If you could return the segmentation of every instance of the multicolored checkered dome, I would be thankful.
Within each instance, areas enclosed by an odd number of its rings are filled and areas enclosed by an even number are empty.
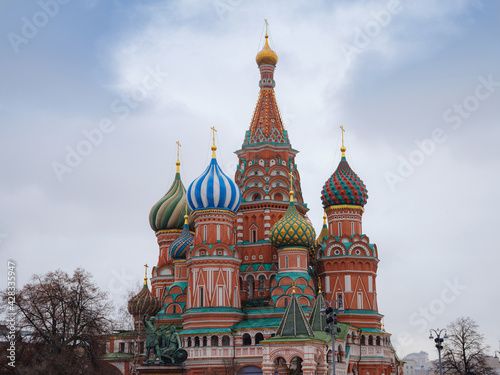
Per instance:
[[[170,258],[174,260],[186,259],[186,255],[188,250],[193,243],[194,239],[193,235],[190,233],[188,221],[188,217],[189,216],[185,215],[185,221],[182,233],[172,243],[169,249]]]
[[[212,146],[213,154],[211,161],[209,165],[202,175],[192,182],[187,191],[187,200],[189,208],[193,211],[208,209],[216,209],[229,210],[235,213],[241,204],[241,193],[239,187],[228,176],[224,174],[219,166],[215,157],[215,146]]]
[[[151,228],[156,232],[162,230],[182,229],[184,220],[183,218],[186,195],[186,191],[180,177],[179,168],[180,163],[177,161],[177,172],[174,180],[170,188],[167,192],[152,208],[150,212],[149,219]]]
[[[322,191],[321,198],[324,208],[340,205],[353,205],[362,207],[366,204],[368,196],[367,189],[363,182],[358,176],[350,167],[344,155],[343,156],[337,168],[330,178],[326,181]]]
[[[313,227],[310,222],[301,216],[298,212],[293,201],[293,193],[291,193],[291,198],[289,206],[284,216],[273,225],[270,230],[269,237],[272,244],[277,248],[290,247],[304,247],[308,248],[314,245],[316,235]]]

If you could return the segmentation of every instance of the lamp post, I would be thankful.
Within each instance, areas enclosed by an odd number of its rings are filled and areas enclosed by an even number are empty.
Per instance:
[[[446,331],[446,329],[441,329],[440,331],[439,327],[436,331],[436,329],[430,329],[430,334],[429,339],[433,339],[436,344],[435,346],[438,350],[439,362],[440,375],[442,375],[441,351],[443,348],[442,344],[444,340],[448,338]],[[438,337],[434,338],[433,336],[433,332]],[[441,335],[444,331],[444,335],[442,338]]]
[[[342,300],[339,295],[338,300],[331,301],[329,304],[330,306],[326,308],[322,308],[320,311],[326,315],[326,321],[327,325],[325,328],[325,332],[330,332],[331,336],[332,344],[332,375],[336,375],[335,364],[335,338],[336,332],[340,332],[340,327],[335,327],[338,322],[336,315],[335,308],[337,308],[339,313],[343,313],[344,311]]]

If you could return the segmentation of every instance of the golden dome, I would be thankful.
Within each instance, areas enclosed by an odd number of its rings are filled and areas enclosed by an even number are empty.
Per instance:
[[[264,47],[263,48],[257,55],[256,57],[256,61],[259,66],[263,64],[269,64],[276,65],[278,58],[277,54],[271,49],[268,43],[268,36],[266,33],[265,38],[266,38]]]

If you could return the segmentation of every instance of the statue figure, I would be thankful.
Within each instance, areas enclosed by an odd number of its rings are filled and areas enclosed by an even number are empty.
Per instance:
[[[147,350],[146,355],[146,360],[144,364],[148,364],[153,363],[159,358],[160,364],[163,363],[160,356],[160,352],[158,336],[157,330],[155,324],[155,316],[151,317],[149,321],[150,322],[146,321],[147,314],[144,314],[142,320],[145,327],[146,333],[146,341],[145,345]],[[150,354],[150,350],[153,349],[155,357],[151,362],[149,358]]]
[[[180,355],[179,349],[181,349],[181,343],[179,335],[177,334],[174,326],[170,326],[170,335],[166,339],[164,344],[162,348],[162,359],[166,362],[167,358],[171,363],[175,363],[179,361],[178,354],[175,359],[174,356],[178,351]],[[186,352],[183,349],[182,352]],[[186,353],[186,359],[187,357],[187,351]],[[185,359],[181,361],[182,363]],[[162,337],[163,339],[163,334]]]
[[[159,346],[161,350],[162,351],[168,344],[168,337],[165,331],[165,326],[161,326],[160,331],[160,342]]]

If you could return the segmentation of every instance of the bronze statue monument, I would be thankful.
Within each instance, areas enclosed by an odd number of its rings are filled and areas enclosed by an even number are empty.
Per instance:
[[[154,316],[150,318],[149,323],[146,319],[147,314],[143,314],[143,321],[146,331],[146,361],[142,364],[147,365],[155,364],[160,365],[181,365],[186,360],[188,355],[186,350],[182,348],[180,338],[174,326],[170,326],[170,333],[167,335],[165,331],[165,327],[161,327],[159,334],[155,325],[155,318]],[[152,362],[149,358],[151,349],[153,349],[155,356]],[[159,359],[158,363],[156,363],[156,359]]]

